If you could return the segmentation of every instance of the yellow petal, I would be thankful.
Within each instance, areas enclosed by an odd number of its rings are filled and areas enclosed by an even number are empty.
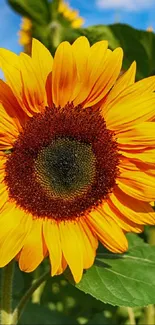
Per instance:
[[[143,79],[130,86],[130,87],[125,89],[123,93],[120,95],[123,95],[124,96],[129,94],[129,92],[131,96],[137,96],[141,94],[146,94],[151,93],[155,91],[155,76],[151,76]]]
[[[19,56],[18,56],[10,51],[4,49],[0,49],[0,66],[4,73],[7,83],[10,87],[20,106],[27,115],[31,117],[34,112],[38,112],[43,109],[46,105],[47,101],[45,87],[43,88],[41,83],[38,77],[37,71],[34,64],[32,63],[32,59],[27,55],[23,53]]]
[[[67,42],[62,42],[59,46],[55,54],[53,66],[52,79],[52,93],[53,101],[56,106],[59,106],[64,107],[70,100],[72,96],[77,79],[77,74],[76,65],[71,45]]]
[[[77,96],[73,101],[75,106],[81,103],[84,107],[88,107],[94,105],[104,98],[110,89],[114,84],[120,72],[122,61],[122,50],[118,48],[113,52],[107,49],[108,44],[107,41],[101,41],[93,45],[89,50],[88,46],[87,49],[86,54],[88,58],[85,61],[85,72],[81,81],[81,88]]]
[[[98,238],[105,247],[111,251],[115,253],[119,253],[123,252],[127,250],[128,246],[127,240],[123,232],[116,222],[109,216],[103,211],[98,209],[98,211],[92,211],[89,215],[87,219],[88,224],[96,234]]]
[[[104,114],[104,106],[102,109],[102,113],[106,121],[107,127],[112,130],[116,132],[120,132],[124,131],[124,130],[135,126],[136,124],[144,122],[154,117],[155,115],[155,95],[154,93],[145,95],[142,94],[138,96],[132,97],[130,93],[125,96],[120,98],[118,97],[114,101],[109,104],[108,111],[106,109]]]
[[[107,97],[106,102],[107,103],[103,105],[104,114],[107,108],[108,110],[108,104],[114,100],[117,96],[121,96],[121,94],[127,87],[131,85],[135,82],[136,68],[136,62],[133,62],[128,70],[119,77],[114,86],[111,90]]]
[[[47,248],[49,252],[49,256],[51,264],[51,273],[53,277],[56,273],[57,275],[58,270],[60,267],[62,259],[62,250],[60,242],[60,236],[58,226],[56,222],[52,221],[45,221],[43,224],[43,230],[44,238]]]
[[[62,256],[61,263],[56,273],[56,275],[59,275],[63,273],[67,267],[67,263],[63,255],[62,253]]]
[[[19,130],[17,126],[12,117],[7,114],[3,106],[0,103],[0,118],[1,122],[0,129],[0,150],[4,150],[11,149],[19,134]]]
[[[91,241],[91,237],[95,235],[92,235],[94,234],[88,235],[88,231],[90,231],[86,223],[82,222],[79,220],[80,234],[79,240],[81,241],[83,254],[83,268],[86,269],[90,268],[93,265],[96,254],[96,248],[93,247]],[[97,241],[95,237],[96,243]]]
[[[72,43],[73,56],[74,54],[77,70],[78,78],[79,78],[82,83],[83,81],[84,76],[85,78],[85,73],[87,68],[89,52],[90,52],[90,47],[88,39],[86,37],[82,36],[82,37],[77,38],[73,44]]]
[[[46,87],[47,99],[47,103],[45,103],[45,107],[47,104],[50,108],[52,105],[52,74],[53,62],[53,58],[51,54],[48,50],[42,43],[35,39],[33,39],[32,42],[32,61],[36,71],[37,77],[40,81],[42,84],[42,88],[45,89]]]
[[[20,65],[21,71],[22,83],[23,101],[27,110],[31,110],[33,112],[38,113],[44,110],[45,106],[47,105],[47,101],[45,87],[40,79],[41,78],[38,72],[36,71],[35,66],[32,59],[27,55],[21,52],[20,57]]]
[[[134,127],[129,130],[127,130],[123,132],[119,132],[117,135],[117,141],[120,145],[121,143],[121,148],[123,148],[123,144],[130,146],[142,146],[142,148],[144,147],[155,146],[155,123],[153,122],[145,122],[134,126]]]
[[[19,56],[8,50],[2,49],[0,49],[0,67],[1,67],[8,85],[9,85],[21,108],[28,116],[32,116],[32,112],[26,107],[22,97],[23,93],[23,87],[22,83],[20,67],[20,63]]]
[[[87,107],[92,106],[99,102],[99,101],[105,97],[114,84],[119,75],[121,69],[123,56],[123,52],[121,48],[118,48],[112,52],[110,56],[108,54],[108,58],[98,66],[98,64],[96,69],[96,66],[91,67],[92,71],[91,76],[90,74],[91,90],[89,94],[89,95],[84,104],[84,107]],[[98,61],[98,56],[96,52],[96,58],[94,54],[94,60]],[[98,44],[97,42],[95,45]]]
[[[133,148],[130,151],[129,149],[127,150],[123,148],[119,148],[119,150],[120,154],[135,161],[141,161],[145,163],[152,164],[154,165],[152,166],[154,169],[155,157],[155,149],[153,148],[143,148],[143,150],[137,150]]]
[[[10,204],[8,196],[8,191],[7,187],[4,182],[5,172],[5,170],[6,156],[7,155],[2,152],[0,152],[0,216],[2,216],[3,209],[4,210],[6,210],[6,206],[7,204],[10,208]]]
[[[43,221],[38,219],[39,220],[32,220],[32,228],[31,230],[26,237],[23,244],[23,248],[21,250],[19,258],[19,266],[21,270],[27,272],[31,272],[37,268],[40,263],[41,263],[45,256],[47,251],[45,245],[42,233],[42,225]]]
[[[0,222],[1,233],[0,238],[0,267],[2,267],[6,265],[18,254],[22,247],[24,242],[24,240],[30,230],[31,226],[31,220],[25,216],[23,211],[18,209],[15,207],[6,214],[1,215]]]
[[[79,227],[78,222],[74,221],[69,221],[63,222],[63,221],[59,223],[60,235],[62,248],[64,256],[69,266],[74,278],[75,282],[78,283],[81,279],[83,272],[83,253],[81,244],[79,238],[79,232],[81,231]]]
[[[14,126],[14,127],[18,132],[18,133],[22,130],[22,126],[25,125],[26,121],[27,121],[28,117],[21,108],[18,102],[11,89],[4,81],[0,80],[0,102],[4,109],[6,113],[12,122],[11,122]]]
[[[150,202],[155,200],[155,191],[154,180],[154,176],[148,174],[142,171],[137,171],[129,170],[121,168],[121,172],[120,175],[117,180],[118,187],[125,193],[139,200],[144,200],[142,201]]]
[[[120,189],[116,186],[113,192],[110,196],[110,200],[113,204],[121,213],[123,215],[127,218],[139,225],[151,224],[155,224],[155,213],[149,203],[138,200],[137,199],[126,194]]]
[[[106,100],[105,104],[104,102],[103,109],[105,115],[111,108],[110,104],[113,100],[116,104],[117,103],[122,99],[122,101],[124,97],[129,96],[131,100],[135,100],[135,98],[141,96],[151,94],[155,89],[155,78],[154,76],[146,78],[135,83],[134,82],[136,69],[136,65],[134,61],[128,70],[128,71],[123,74],[118,80],[111,91],[110,92]]]
[[[47,48],[39,41],[37,39],[33,39],[32,42],[32,61],[35,66],[36,70],[38,74],[38,78],[40,78],[43,82],[43,87],[45,87],[45,85],[47,78],[49,74],[52,70],[53,64],[53,58],[51,54]]]
[[[121,228],[126,232],[133,232],[138,233],[143,231],[143,226],[137,224],[131,220],[129,214],[127,217],[126,215],[121,213],[118,208],[114,205],[110,199],[102,205],[102,211],[106,214],[117,223],[120,228]]]

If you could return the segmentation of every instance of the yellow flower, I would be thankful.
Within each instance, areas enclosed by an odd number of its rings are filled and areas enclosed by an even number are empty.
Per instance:
[[[19,44],[23,46],[25,51],[25,52],[30,53],[31,47],[32,37],[31,32],[32,28],[32,24],[31,20],[25,17],[23,17],[22,20],[21,26],[21,30],[19,32]]]
[[[155,170],[155,129],[153,120],[155,116],[155,76],[150,77],[135,83],[136,63],[132,64],[128,71],[118,78],[121,70],[123,52],[120,47],[113,51],[106,49],[108,45],[106,41],[99,42],[90,47],[88,40],[84,37],[80,37],[71,45],[67,42],[61,43],[56,52],[54,59],[46,48],[37,40],[33,40],[31,57],[25,54],[19,56],[5,49],[0,49],[0,65],[5,75],[6,83],[0,80],[0,118],[1,122],[0,143],[0,267],[6,266],[14,257],[18,259],[21,270],[31,272],[49,255],[52,275],[62,273],[68,265],[76,282],[80,281],[84,269],[90,268],[94,262],[98,240],[108,249],[115,253],[120,253],[127,250],[128,245],[125,232],[141,232],[145,224],[155,224],[155,214],[150,204],[151,201],[155,201],[155,188],[154,184]]]
[[[66,1],[61,0],[59,4],[58,11],[60,13],[69,21],[70,21],[72,27],[74,28],[78,28],[82,27],[82,26],[84,23],[84,19],[81,17],[79,17],[79,13],[78,10],[72,10],[74,9],[70,8],[69,3],[65,2]]]
[[[151,26],[150,25],[147,29],[147,31],[152,32],[153,32],[153,27]]]
[[[59,4],[58,11],[67,21],[71,24],[72,28],[80,28],[84,24],[84,20],[83,18],[79,16],[79,14],[78,10],[74,10],[70,8],[69,4],[61,0]],[[23,46],[24,47],[24,51],[28,54],[30,54],[31,50],[32,36],[32,23],[30,19],[25,17],[22,18],[21,28],[18,34],[19,34],[19,44]]]

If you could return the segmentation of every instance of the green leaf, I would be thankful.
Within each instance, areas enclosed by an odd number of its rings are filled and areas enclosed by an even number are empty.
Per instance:
[[[36,21],[38,23],[43,25],[49,23],[50,21],[50,16],[49,5],[48,0],[8,0],[8,2],[14,10],[24,16],[28,17],[32,20]]]
[[[132,307],[137,306],[143,306],[155,303],[155,247],[144,243],[141,239],[135,239],[135,236],[129,236],[131,239],[130,250],[124,254],[113,254],[107,251],[107,252],[98,254],[94,266],[85,273],[82,280],[76,287],[88,294],[89,294],[103,302],[119,306],[128,306]]]
[[[48,308],[40,305],[36,304],[29,303],[26,308],[24,312],[21,317],[19,324],[22,325],[43,325],[41,324],[48,325],[56,325],[54,324],[64,325],[73,324],[72,319],[66,316],[61,313],[54,311],[49,310]]]
[[[110,325],[112,324],[111,319],[110,317],[109,319],[105,317],[104,313],[102,312],[103,313],[98,313],[90,320],[89,321],[87,324],[88,325],[95,325],[93,324],[102,325]]]
[[[101,25],[93,26],[83,29],[79,30],[79,34],[87,36],[91,44],[101,40],[106,39],[109,41],[109,46],[112,50],[119,46],[123,48],[124,52],[124,56],[123,69],[127,69],[135,59],[137,63],[137,79],[140,79],[146,77],[155,73],[155,59],[154,61],[155,53],[155,34],[151,32],[143,31],[135,29],[129,25],[121,24],[114,24],[109,26]]]

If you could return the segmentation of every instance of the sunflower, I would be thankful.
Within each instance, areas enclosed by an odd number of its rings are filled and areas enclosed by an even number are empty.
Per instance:
[[[76,29],[82,27],[83,23],[84,25],[84,20],[83,18],[79,16],[79,14],[78,10],[75,10],[70,7],[68,3],[62,0],[59,2],[58,11],[58,15],[60,19],[57,20],[61,21],[61,18],[67,22],[71,27]],[[33,26],[32,22],[29,18],[25,17],[22,17],[22,23],[21,21],[20,31],[18,32],[19,38],[19,44],[23,46],[24,50],[25,53],[29,54],[31,53],[32,37],[33,32],[32,31],[32,26]]]
[[[32,23],[30,19],[26,17],[23,17],[22,19],[21,28],[18,34],[19,34],[19,44],[23,46],[24,47],[24,51],[29,54],[31,50],[32,34],[31,36],[32,32]]]
[[[0,267],[6,266],[13,258],[18,259],[20,269],[27,272],[33,271],[48,254],[51,265],[51,276],[63,273],[68,264],[76,283],[80,281],[84,269],[90,268],[94,261],[99,240],[108,249],[115,253],[121,253],[127,250],[128,246],[125,232],[141,232],[145,224],[155,224],[155,214],[150,204],[155,198],[154,178],[155,174],[155,129],[153,120],[155,116],[155,77],[150,77],[135,83],[136,63],[132,64],[128,70],[119,78],[123,54],[121,47],[112,51],[107,48],[107,41],[98,42],[91,47],[86,37],[80,37],[71,45],[67,42],[61,43],[56,51],[54,59],[46,48],[38,41],[33,38],[31,58],[22,52],[19,56],[7,50],[0,48],[0,63],[7,82],[0,80],[0,113],[1,117],[0,140],[0,230]]]
[[[84,20],[83,18],[79,16],[79,14],[78,10],[76,10],[72,9],[69,5],[70,4],[62,0],[60,0],[58,8],[58,12],[67,20],[71,24],[72,28],[78,28],[82,27],[83,23],[84,25]]]

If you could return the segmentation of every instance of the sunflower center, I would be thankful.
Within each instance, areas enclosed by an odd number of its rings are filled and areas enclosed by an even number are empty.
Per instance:
[[[39,153],[35,163],[37,178],[49,196],[61,199],[71,200],[76,197],[84,194],[92,184],[95,177],[95,157],[92,150],[91,145],[85,144],[71,139],[65,138],[59,138],[54,141],[48,146],[42,149]]]
[[[10,200],[15,201],[17,205],[25,211],[32,214],[36,218],[46,218],[60,220],[73,219],[85,215],[102,203],[107,197],[115,185],[118,174],[119,155],[117,149],[117,144],[113,133],[108,129],[99,109],[89,108],[84,109],[80,106],[74,107],[71,103],[62,108],[58,107],[46,108],[44,112],[40,113],[29,119],[26,125],[14,144],[12,152],[8,156],[5,168],[5,182],[7,186]]]

